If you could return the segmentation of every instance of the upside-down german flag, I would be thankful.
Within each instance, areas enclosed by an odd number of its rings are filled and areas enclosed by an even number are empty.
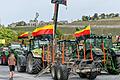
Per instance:
[[[29,32],[26,32],[24,33],[17,37],[20,39],[21,38],[28,38]]]
[[[91,26],[87,26],[85,29],[78,31],[76,31],[74,35],[75,37],[79,37],[83,36],[90,35],[91,32],[90,27]]]
[[[37,28],[32,32],[32,36],[35,37],[46,34],[53,34],[53,30],[54,26],[52,25],[48,25],[43,27]]]

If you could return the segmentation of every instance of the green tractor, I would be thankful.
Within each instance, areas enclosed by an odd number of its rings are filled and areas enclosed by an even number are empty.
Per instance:
[[[101,70],[102,64],[102,58],[104,55],[102,50],[96,46],[95,40],[96,38],[92,36],[86,36],[88,37],[83,37],[85,38],[81,37],[76,39],[78,43],[82,43],[84,45],[84,49],[81,48],[81,46],[79,46],[80,50],[79,52],[80,52],[81,59],[86,57],[88,59],[92,59],[95,63],[96,61],[95,66],[99,69],[97,73],[100,74],[102,69]]]
[[[78,41],[74,40],[61,40],[57,42],[57,51],[55,61],[53,65],[51,67],[51,73],[54,80],[68,80],[68,75],[69,77],[70,73],[77,74],[82,78],[87,78],[91,80],[95,79],[97,77],[99,70],[98,66],[97,68],[95,64],[100,62],[96,61],[95,61],[88,57],[84,57],[81,56],[84,56],[84,53],[88,53],[90,53],[92,49],[86,49],[83,45],[79,45]],[[85,54],[85,55],[85,56],[87,55]],[[87,59],[84,59],[85,58]]]
[[[17,68],[18,72],[22,72],[26,71],[27,73],[31,73],[34,74],[32,73],[36,74],[40,72],[45,66],[46,68],[47,62],[45,61],[43,61],[42,57],[44,56],[44,60],[45,58],[46,60],[46,48],[48,43],[49,45],[49,40],[43,39],[45,38],[38,37],[34,37],[34,38],[29,40],[29,45],[27,47],[28,49],[27,50],[23,48],[20,50],[16,50],[17,54],[18,52],[17,63]],[[44,51],[44,55],[43,54],[43,49]],[[43,65],[44,62],[44,66]],[[44,46],[44,49],[43,48]]]
[[[103,56],[98,56],[100,57],[96,56],[96,57],[100,59],[102,62],[102,64],[100,64],[101,68],[108,72],[110,74],[118,74],[120,71],[120,50],[119,49],[114,47],[112,43],[112,37],[110,36],[93,36],[91,37],[93,41],[94,42],[92,42],[94,46],[102,50],[103,54]]]
[[[44,54],[44,55],[42,55],[43,51],[43,45],[44,47],[44,52],[45,50],[45,48],[49,42],[48,40],[32,39],[30,41],[29,50],[27,56],[27,67],[26,65],[27,69],[27,72],[30,73],[36,73],[40,72],[43,68],[43,65],[42,56],[45,56],[45,53]]]
[[[112,36],[107,36],[102,39],[102,40],[104,43],[105,52],[107,56],[106,57],[106,65],[108,73],[112,74],[116,74],[120,73],[120,50],[119,49],[114,47],[112,41]]]

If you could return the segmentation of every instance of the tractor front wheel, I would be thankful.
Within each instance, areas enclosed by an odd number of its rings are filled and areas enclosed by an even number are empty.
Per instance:
[[[28,54],[27,59],[27,72],[30,73],[35,73],[35,74],[39,73],[42,69],[43,68],[42,65],[42,60],[37,58],[34,58],[32,54],[30,54],[32,53]]]

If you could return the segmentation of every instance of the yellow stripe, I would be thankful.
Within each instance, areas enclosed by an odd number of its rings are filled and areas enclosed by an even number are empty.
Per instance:
[[[21,34],[21,36],[26,35],[24,34],[28,34],[28,32],[24,32],[26,33]]]
[[[49,29],[53,29],[54,25],[48,25],[43,27],[37,28],[32,32],[36,32],[40,30]]]
[[[90,26],[87,26],[85,29],[78,31],[75,32],[75,34],[80,33],[86,30],[90,30]]]

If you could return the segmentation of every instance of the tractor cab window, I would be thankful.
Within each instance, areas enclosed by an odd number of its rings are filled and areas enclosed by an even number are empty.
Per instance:
[[[34,49],[37,48],[39,48],[39,40],[35,40],[34,43]]]
[[[34,49],[37,48],[42,48],[43,45],[45,45],[49,44],[49,41],[43,40],[45,41],[39,40],[34,40],[33,44],[32,44]]]

